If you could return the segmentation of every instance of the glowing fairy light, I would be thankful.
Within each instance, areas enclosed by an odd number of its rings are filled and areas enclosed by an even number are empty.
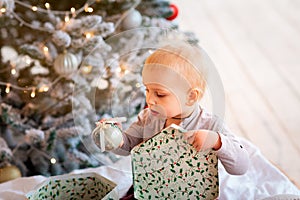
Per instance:
[[[50,9],[50,4],[49,3],[45,3],[45,5],[46,9]]]
[[[57,162],[55,158],[51,158],[50,160],[51,164],[55,164]]]
[[[87,10],[87,12],[91,13],[92,11],[93,13],[93,8],[92,7],[88,7]]]
[[[11,70],[11,74],[14,75],[16,74],[16,69],[13,67]]]
[[[70,18],[68,14],[66,14],[65,18],[65,22],[69,22],[70,20]]]
[[[32,6],[32,11],[34,11],[34,12],[38,10],[39,9],[35,6]]]
[[[6,8],[2,8],[0,9],[1,13],[5,13],[6,12]]]
[[[119,73],[123,70],[121,69],[123,68],[119,67],[115,70]]]
[[[85,36],[87,39],[91,39],[89,38],[93,37],[93,33],[89,32],[88,32],[86,34],[85,32]]]
[[[87,3],[84,8],[85,12],[89,12],[89,13],[93,12],[93,8],[88,6]]]
[[[70,10],[72,14],[74,14],[76,10],[75,9],[73,6]]]
[[[49,51],[49,49],[46,45],[45,47],[44,45],[43,50],[45,53]]]
[[[39,89],[38,91],[41,92],[47,92],[49,90],[49,86],[45,85],[42,85]]]
[[[8,94],[10,91],[10,86],[9,82],[6,86],[5,92]]]
[[[140,88],[142,85],[140,83],[136,83],[135,87],[136,86],[138,88]]]
[[[34,98],[36,95],[35,89],[36,90],[35,88],[34,88],[31,93],[30,96],[32,98]]]
[[[82,67],[82,72],[85,74],[89,74],[92,70],[93,67],[91,65],[87,65],[87,66]]]

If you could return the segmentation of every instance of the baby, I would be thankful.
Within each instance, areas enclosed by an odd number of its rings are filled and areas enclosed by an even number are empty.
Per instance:
[[[216,151],[218,158],[228,173],[234,175],[242,175],[247,171],[249,163],[249,157],[247,151],[240,143],[237,137],[233,135],[223,122],[215,116],[208,113],[200,106],[199,102],[203,96],[205,90],[208,71],[212,64],[204,51],[198,47],[190,45],[186,43],[178,43],[171,45],[167,45],[158,49],[146,59],[142,74],[143,83],[146,88],[146,102],[148,107],[139,113],[137,121],[132,124],[127,130],[123,132],[123,139],[118,148],[112,152],[122,155],[129,155],[131,149],[142,142],[152,137],[163,129],[172,124],[178,125],[187,131],[183,137],[198,151],[212,149]]]

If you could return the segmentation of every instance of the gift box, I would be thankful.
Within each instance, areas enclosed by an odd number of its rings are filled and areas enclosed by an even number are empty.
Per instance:
[[[81,174],[71,174],[51,177],[35,187],[35,189],[25,195],[30,200],[42,199],[61,200],[69,199],[78,200],[103,199],[119,199],[118,194],[115,183],[95,173],[85,173]]]
[[[133,173],[134,198],[139,199],[213,199],[217,198],[219,193],[218,170],[218,159],[215,152],[211,150],[197,152],[183,137],[184,130],[180,127],[173,124],[172,125],[163,130],[150,139],[133,148],[131,152]]]

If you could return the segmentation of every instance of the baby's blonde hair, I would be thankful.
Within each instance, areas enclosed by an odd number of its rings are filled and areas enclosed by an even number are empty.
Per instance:
[[[171,68],[177,72],[178,74],[182,74],[184,78],[188,81],[191,87],[200,89],[204,93],[206,85],[206,81],[208,70],[209,59],[207,55],[200,47],[194,46],[190,44],[181,42],[175,42],[177,43],[164,46],[158,49],[153,53],[146,59],[145,64],[160,64]]]

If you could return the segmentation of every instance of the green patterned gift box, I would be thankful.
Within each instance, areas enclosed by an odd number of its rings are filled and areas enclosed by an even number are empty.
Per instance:
[[[210,150],[198,152],[182,138],[184,130],[173,124],[164,130],[163,130],[152,138],[144,142],[132,149],[131,153],[132,159],[134,190],[134,195],[136,199],[213,199],[217,198],[219,193],[218,172],[218,159],[214,151]]]
[[[96,199],[111,200],[115,200],[119,199],[118,194],[115,183],[95,173],[85,173],[83,174],[71,174],[67,175],[55,176],[51,177],[43,182],[39,185],[35,187],[36,188],[25,196],[30,200],[67,200],[85,200]]]

